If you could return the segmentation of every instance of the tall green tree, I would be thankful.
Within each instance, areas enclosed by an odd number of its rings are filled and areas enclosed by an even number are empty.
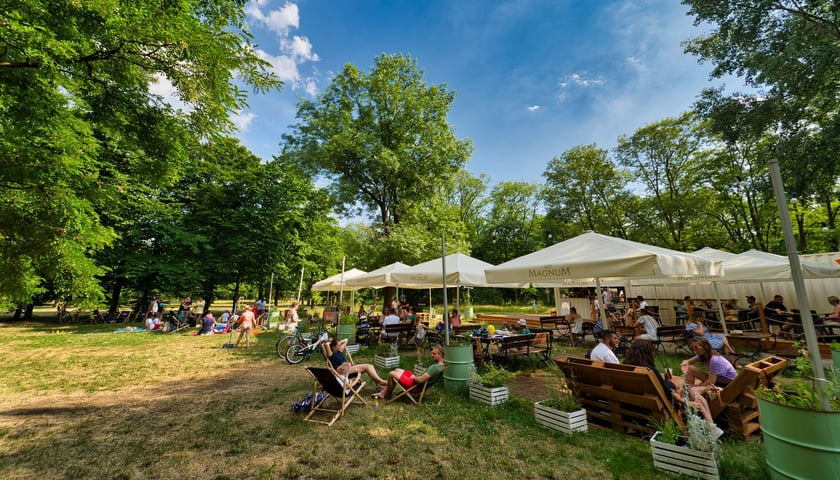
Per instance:
[[[367,214],[376,219],[385,236],[400,222],[413,203],[433,193],[436,185],[456,172],[468,160],[472,150],[469,140],[459,140],[446,119],[456,95],[443,85],[427,86],[415,60],[407,55],[381,55],[368,74],[354,66],[347,63],[315,101],[304,100],[299,103],[297,117],[300,122],[294,126],[293,133],[285,136],[285,151],[309,172],[322,175],[330,180],[332,193],[344,212],[352,215]]]
[[[544,208],[542,201],[543,186],[532,182],[511,181],[497,183],[492,189],[489,196],[490,206],[488,217],[484,227],[487,231],[484,237],[485,243],[479,251],[483,260],[493,264],[498,264],[539,249],[544,246],[542,225]]]
[[[761,92],[752,96],[751,102],[763,105],[750,111],[755,114],[749,123],[763,126],[768,138],[774,138],[773,149],[767,154],[777,157],[781,165],[786,188],[793,197],[804,198],[814,196],[816,205],[825,210],[825,218],[820,221],[837,236],[837,197],[835,190],[840,178],[840,160],[835,153],[840,145],[840,95],[836,86],[840,83],[840,20],[835,0],[788,1],[766,0],[684,0],[697,22],[714,25],[709,33],[685,42],[686,51],[714,64],[713,76],[737,74]],[[808,229],[803,218],[799,225],[800,249],[806,250]]]
[[[694,246],[687,236],[688,229],[699,215],[701,204],[695,192],[700,166],[697,155],[703,140],[698,116],[692,113],[686,113],[677,118],[668,118],[642,127],[630,136],[620,136],[615,152],[617,160],[631,171],[634,181],[640,185],[643,202],[643,215],[631,214],[631,219],[645,230],[651,243],[683,251],[690,249]]]
[[[627,187],[630,173],[618,167],[609,159],[608,151],[592,144],[574,147],[553,158],[548,164],[543,174],[546,179],[546,186],[544,195],[547,208],[546,217],[547,229],[555,241],[573,237],[588,230],[628,238],[628,225],[623,214],[635,211]]]
[[[92,253],[115,241],[117,225],[102,221],[108,207],[123,201],[125,186],[152,176],[163,182],[175,179],[186,169],[185,150],[199,138],[212,136],[231,127],[228,114],[245,106],[245,93],[233,82],[235,74],[242,83],[261,91],[280,86],[243,31],[244,3],[238,0],[154,2],[50,2],[27,0],[3,3],[0,14],[0,170],[0,304],[24,303],[47,285],[78,303],[96,303],[102,291],[95,277],[105,270],[95,262]],[[172,111],[150,92],[150,84],[159,78],[170,82],[190,109],[185,114]],[[183,132],[191,138],[185,146]]]

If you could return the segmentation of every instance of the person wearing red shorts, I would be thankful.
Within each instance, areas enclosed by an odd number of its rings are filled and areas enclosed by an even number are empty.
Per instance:
[[[390,372],[387,377],[387,382],[380,392],[373,394],[373,398],[387,399],[391,397],[395,384],[398,383],[406,389],[408,389],[417,384],[426,382],[432,376],[444,368],[444,354],[442,346],[436,346],[431,352],[433,363],[422,375],[415,375],[409,370],[395,369]]]

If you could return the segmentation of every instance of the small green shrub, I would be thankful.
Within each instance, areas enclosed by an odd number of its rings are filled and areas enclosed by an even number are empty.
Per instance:
[[[510,384],[514,377],[513,373],[506,370],[502,367],[497,366],[492,363],[486,363],[479,372],[476,372],[473,376],[476,382],[490,388],[506,386]]]
[[[683,432],[673,418],[669,418],[661,423],[654,420],[653,423],[655,427],[660,433],[657,437],[658,441],[676,446]]]
[[[808,351],[800,341],[793,345],[799,349],[800,355],[794,360],[792,381],[784,384],[777,384],[772,390],[762,386],[755,391],[757,395],[763,399],[782,405],[818,411],[822,409],[820,398],[813,377],[812,363]],[[830,401],[831,411],[840,412],[840,380],[836,371],[832,368],[827,368],[826,375],[825,389]]]
[[[565,412],[573,412],[578,410],[581,408],[581,404],[577,399],[570,395],[565,395],[557,397],[550,398],[541,402],[542,405],[546,407],[551,408]]]
[[[376,354],[383,357],[395,357],[399,356],[398,350],[398,346],[396,342],[381,342],[377,348]]]

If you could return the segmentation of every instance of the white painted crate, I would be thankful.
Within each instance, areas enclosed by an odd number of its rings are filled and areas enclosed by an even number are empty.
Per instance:
[[[507,387],[487,387],[478,383],[469,383],[469,389],[470,399],[490,406],[494,406],[506,402],[509,398],[509,391]]]
[[[386,369],[393,369],[398,367],[400,360],[399,356],[393,357],[384,357],[379,355],[375,355],[374,360],[374,365],[379,368]]]
[[[540,402],[535,402],[535,416],[538,423],[551,429],[570,435],[574,432],[582,432],[587,431],[588,426],[586,410],[582,408],[573,412],[567,412],[543,406]]]
[[[650,441],[654,467],[673,473],[680,474],[695,478],[710,480],[720,479],[718,462],[713,453],[695,450],[686,446],[679,446],[657,441],[656,437],[661,433],[657,431]]]

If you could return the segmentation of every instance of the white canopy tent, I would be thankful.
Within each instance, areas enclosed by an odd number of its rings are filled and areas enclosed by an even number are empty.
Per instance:
[[[747,295],[756,295],[755,289],[760,288],[762,302],[766,303],[770,298],[765,292],[764,283],[775,282],[774,291],[795,301],[790,266],[787,257],[754,250],[749,250],[740,254],[735,254],[706,247],[692,254],[722,262],[724,275],[714,279],[702,278],[663,279],[659,281],[641,280],[632,282],[634,289],[645,293],[645,287],[649,288],[654,286],[665,287],[664,292],[666,297],[680,298],[686,294],[699,298],[716,298],[720,306],[722,298],[743,298]],[[814,285],[829,282],[840,290],[840,270],[830,265],[822,265],[806,262],[801,262],[803,277],[809,280],[809,298],[812,292],[825,290],[812,288],[810,282],[814,281]],[[833,293],[827,293],[822,299],[812,305],[824,304],[826,296]],[[827,279],[821,282],[815,279]],[[719,314],[724,317],[722,310]]]
[[[400,262],[395,262],[389,265],[384,266],[362,275],[354,277],[346,282],[347,286],[363,288],[373,288],[377,289],[392,286],[403,286],[392,279],[392,275],[410,268],[408,265]]]
[[[329,291],[352,290],[358,290],[365,287],[352,287],[348,285],[348,281],[353,278],[366,274],[367,272],[354,268],[344,272],[336,274],[313,284],[311,289],[317,291]]]
[[[460,253],[455,253],[445,256],[446,285],[464,287],[524,288],[528,287],[528,282],[502,282],[490,285],[486,279],[485,271],[493,266],[488,263]],[[443,270],[444,264],[440,258],[428,261],[391,274],[391,280],[406,288],[440,288],[444,286]]]
[[[670,278],[710,276],[716,278],[722,273],[720,262],[685,253],[595,233],[591,231],[485,270],[487,281],[493,284],[511,282],[529,282],[538,287],[559,287],[578,282],[594,282],[599,293],[602,279],[612,282],[635,278]],[[608,322],[603,303],[599,302],[601,317]]]

